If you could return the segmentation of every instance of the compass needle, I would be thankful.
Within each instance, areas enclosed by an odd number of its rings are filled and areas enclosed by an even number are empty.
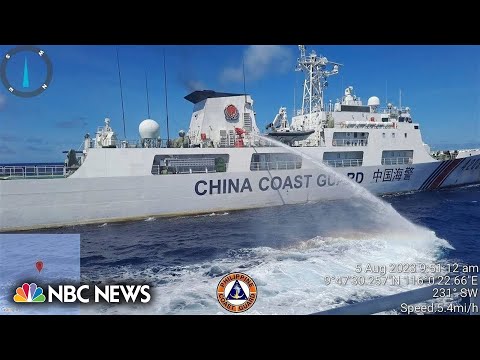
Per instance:
[[[28,68],[27,57],[25,57],[24,65],[23,78],[23,88],[29,88],[29,77]]]

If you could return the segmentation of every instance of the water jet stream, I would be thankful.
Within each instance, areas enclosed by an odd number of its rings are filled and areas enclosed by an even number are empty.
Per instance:
[[[398,232],[403,233],[406,231],[412,235],[416,232],[420,232],[431,231],[411,222],[399,213],[388,203],[374,195],[365,188],[343,174],[336,171],[332,168],[326,165],[320,160],[314,158],[299,150],[274,139],[265,136],[252,134],[252,136],[258,138],[276,146],[281,147],[294,154],[299,156],[315,165],[320,169],[328,174],[341,179],[340,184],[346,186],[352,195],[364,201],[362,207],[368,207],[372,212],[372,216],[380,216],[384,219],[388,219],[387,227],[388,232]]]

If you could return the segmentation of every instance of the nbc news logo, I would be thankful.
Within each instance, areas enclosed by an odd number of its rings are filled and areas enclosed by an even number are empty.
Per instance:
[[[48,286],[47,297],[43,293],[43,289],[34,283],[24,283],[22,286],[17,288],[13,300],[17,303],[41,303],[46,301],[49,303],[56,301],[63,303],[72,303],[76,302],[85,303],[90,303],[91,299],[95,303],[105,302],[108,303],[121,303],[119,302],[134,303],[139,301],[142,303],[147,303],[151,300],[150,289],[150,285],[105,285],[103,288],[94,284],[92,293],[90,285],[82,285],[78,287],[71,285],[60,285],[57,287]]]

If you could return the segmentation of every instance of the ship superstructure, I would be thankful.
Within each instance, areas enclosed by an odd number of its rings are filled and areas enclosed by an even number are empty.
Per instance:
[[[379,97],[373,96],[364,103],[351,86],[345,88],[342,98],[334,102],[325,103],[324,94],[330,77],[338,74],[342,66],[312,51],[309,55],[301,44],[297,69],[304,74],[302,105],[289,122],[286,107],[281,107],[263,136],[257,124],[253,100],[249,94],[223,93],[210,90],[195,91],[184,98],[194,105],[188,132],[181,130],[178,137],[169,142],[159,138],[160,124],[149,118],[139,124],[140,139],[132,141],[118,138],[109,119],[96,132],[95,137],[85,134],[81,150],[68,150],[64,166],[1,166],[0,174],[0,231],[5,231],[144,218],[154,216],[168,216],[203,213],[308,202],[349,197],[345,182],[345,176],[376,194],[394,193],[416,190],[427,190],[480,182],[480,149],[432,152],[422,140],[420,124],[413,119],[411,108],[389,104],[382,110]],[[317,166],[319,161],[328,167]]]

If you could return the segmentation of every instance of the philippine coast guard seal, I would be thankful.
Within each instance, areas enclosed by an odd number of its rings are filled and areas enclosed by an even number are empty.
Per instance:
[[[238,313],[243,312],[251,308],[255,302],[257,297],[257,288],[255,283],[251,277],[243,273],[230,273],[221,279],[217,287],[217,298],[222,307],[231,312]]]

